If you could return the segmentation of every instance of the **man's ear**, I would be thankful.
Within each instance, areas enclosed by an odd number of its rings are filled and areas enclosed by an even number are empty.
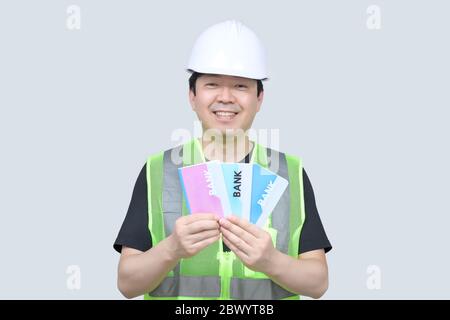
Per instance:
[[[264,98],[264,91],[262,90],[257,98],[257,105],[256,112],[259,112],[260,110],[260,108]]]
[[[195,96],[192,90],[189,87],[189,100],[192,110],[196,111],[195,110],[195,100],[194,102]]]

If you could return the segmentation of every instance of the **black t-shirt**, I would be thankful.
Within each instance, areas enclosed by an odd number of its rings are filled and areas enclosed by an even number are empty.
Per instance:
[[[127,214],[114,244],[114,249],[120,253],[123,246],[130,247],[144,252],[150,249],[152,245],[151,236],[148,227],[148,203],[147,194],[146,165],[144,165],[136,181]],[[299,254],[318,249],[323,249],[328,253],[332,248],[324,229],[317,210],[313,189],[305,170],[303,168],[303,182],[305,209],[305,221],[300,235],[299,248]],[[241,162],[249,163],[250,153]],[[229,251],[225,244],[223,244],[224,250]]]

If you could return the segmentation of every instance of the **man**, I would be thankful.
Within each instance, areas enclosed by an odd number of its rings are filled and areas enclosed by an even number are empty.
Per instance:
[[[328,271],[325,253],[331,249],[317,211],[312,187],[299,158],[270,149],[250,140],[245,133],[250,129],[255,115],[260,109],[264,95],[262,80],[267,79],[265,55],[262,45],[253,31],[237,21],[225,21],[209,28],[199,36],[192,51],[188,69],[192,74],[189,80],[189,100],[203,127],[203,137],[149,157],[137,180],[127,215],[114,245],[121,254],[118,273],[118,288],[125,297],[130,298],[144,294],[147,299],[298,299],[301,294],[319,299],[328,288]],[[177,173],[177,168],[210,160],[219,160],[225,162],[256,162],[275,171],[289,181],[289,185],[271,214],[268,223],[262,228],[236,217],[219,219],[212,213],[188,214]],[[182,155],[182,163],[174,162],[174,155]]]

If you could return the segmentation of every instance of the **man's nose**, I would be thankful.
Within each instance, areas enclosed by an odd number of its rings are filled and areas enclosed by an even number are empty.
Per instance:
[[[223,86],[218,96],[217,100],[222,103],[233,103],[235,102],[235,98],[230,88],[226,86]]]

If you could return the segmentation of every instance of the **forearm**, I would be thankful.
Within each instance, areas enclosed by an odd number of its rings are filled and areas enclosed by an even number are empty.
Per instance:
[[[179,260],[174,255],[171,249],[171,238],[168,237],[146,252],[139,254],[126,256],[122,257],[119,264],[118,285],[119,289],[124,296],[128,298],[132,298],[150,292],[156,288],[168,274],[168,272],[175,268]]]
[[[328,269],[326,264],[320,260],[316,259],[297,259],[278,251],[275,252],[274,258],[266,273],[272,280],[289,291],[299,294],[315,298],[319,298],[324,294],[328,287]]]

